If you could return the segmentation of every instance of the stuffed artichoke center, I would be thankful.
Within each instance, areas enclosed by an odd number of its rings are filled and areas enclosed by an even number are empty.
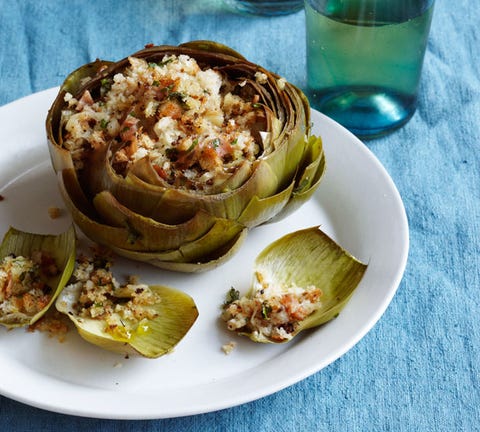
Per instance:
[[[195,59],[186,55],[165,55],[160,62],[148,62],[143,59],[130,57],[128,66],[115,74],[102,80],[100,88],[83,90],[82,94],[74,96],[68,93],[64,96],[68,106],[62,111],[63,146],[71,152],[76,170],[81,170],[88,162],[89,155],[96,150],[108,147],[111,152],[111,162],[114,170],[124,177],[135,163],[147,159],[160,179],[166,186],[208,193],[235,173],[240,168],[249,170],[261,152],[262,143],[257,129],[265,125],[265,112],[260,103],[260,96],[242,88],[248,85],[244,79],[233,82],[226,79],[220,71],[213,68],[201,68]]]

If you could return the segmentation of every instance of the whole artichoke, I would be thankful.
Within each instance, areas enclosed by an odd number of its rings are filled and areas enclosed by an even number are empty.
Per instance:
[[[52,164],[57,173],[62,194],[76,224],[92,240],[108,246],[121,255],[171,270],[191,272],[213,268],[232,256],[244,240],[249,229],[289,214],[309,198],[319,184],[325,168],[324,155],[320,138],[309,136],[310,110],[308,100],[300,90],[280,77],[250,62],[229,47],[209,41],[196,41],[176,46],[150,46],[118,62],[98,61],[80,67],[66,78],[48,114],[46,126]]]

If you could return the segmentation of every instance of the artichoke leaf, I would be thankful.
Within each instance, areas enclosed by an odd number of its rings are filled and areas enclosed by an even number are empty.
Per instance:
[[[239,188],[235,190],[213,196],[209,200],[204,200],[200,203],[207,212],[230,219],[237,220],[254,195],[261,198],[273,195],[279,187],[279,179],[272,170],[269,164],[264,160],[260,158],[254,165],[252,174],[246,182]]]
[[[248,337],[255,342],[270,343],[282,343],[290,340],[303,330],[322,325],[336,317],[345,306],[360,282],[367,268],[366,264],[362,263],[345,250],[316,226],[287,234],[266,247],[257,257],[254,264],[254,276],[251,288],[244,298],[225,304],[222,318],[228,323],[230,329]],[[239,301],[240,310],[247,310],[241,302],[254,303],[261,312],[254,312],[252,316],[243,317],[234,312]],[[273,312],[280,305],[281,310],[286,311],[288,320],[284,322],[285,317],[278,318]],[[296,308],[290,305],[301,306]]]
[[[67,77],[63,83],[60,90],[66,92],[70,93],[75,96],[80,96],[88,85],[89,81],[100,74],[100,73],[113,64],[113,62],[96,59],[94,62],[89,63],[78,68],[70,74]]]
[[[295,183],[293,180],[290,185],[277,194],[265,198],[261,198],[254,196],[239,217],[237,221],[247,227],[254,227],[264,223],[270,222],[276,215],[280,213],[287,204],[291,198]]]
[[[50,290],[48,303],[38,312],[29,312],[28,309],[24,310],[16,305],[15,310],[11,310],[5,305],[8,300],[7,296],[2,293],[3,287],[0,291],[0,295],[3,301],[0,301],[0,324],[10,328],[30,325],[36,322],[46,313],[68,281],[73,271],[75,260],[76,242],[74,229],[72,225],[67,231],[58,235],[43,234],[39,234],[22,231],[12,227],[7,231],[0,247],[0,258],[1,260],[10,255],[17,257],[31,258],[33,253],[40,251],[47,254],[53,260],[58,271],[50,276],[46,275],[42,280]],[[29,295],[28,291],[22,295]],[[1,307],[3,302],[5,307]]]
[[[196,210],[201,209],[212,215],[220,218],[237,219],[249,202],[252,196],[256,195],[262,198],[275,194],[280,185],[277,177],[266,160],[261,159],[255,162],[251,176],[237,189],[213,195],[203,195],[189,191],[176,189],[167,189],[146,183],[137,177],[129,174],[126,180],[119,179],[115,184],[116,187],[110,189],[119,202],[138,213],[159,221],[168,222],[173,218],[191,217]]]
[[[74,186],[78,185],[75,175],[69,175],[70,170],[65,170],[58,175],[60,192],[74,222],[82,231],[85,235],[93,241],[110,247],[116,245],[119,247],[123,247],[137,243],[140,238],[137,233],[125,228],[106,225],[99,222],[93,217],[91,212],[87,213],[82,206],[77,205],[77,201],[74,201],[77,193],[82,192]]]
[[[182,245],[179,249],[183,257],[183,262],[199,262],[206,257],[210,257],[212,253],[221,250],[226,245],[231,244],[231,240],[238,238],[239,234],[245,229],[242,225],[227,219],[218,219],[211,229],[204,236],[197,240]]]
[[[143,157],[137,161],[132,164],[129,170],[129,175],[136,176],[141,180],[149,184],[155,185],[167,188],[171,186],[159,176],[150,162],[148,157]]]
[[[127,258],[150,264],[165,270],[188,273],[198,273],[212,270],[218,267],[233,257],[233,256],[239,249],[243,243],[248,233],[248,229],[245,228],[234,237],[207,256],[202,256],[201,260],[189,262],[185,262],[183,256],[175,251],[169,256],[162,255],[167,258],[164,261],[160,255],[122,250],[113,247],[112,250],[118,254]]]
[[[156,250],[166,250],[178,248],[187,243],[198,239],[206,234],[215,224],[218,219],[201,210],[200,210],[190,219],[183,223],[171,225],[158,222],[150,218],[145,217],[136,213],[119,203],[111,193],[106,190],[96,195],[93,201],[95,207],[102,218],[108,225],[113,226],[123,227],[135,234],[136,232],[139,241],[137,246],[141,245],[145,247],[130,247],[124,246],[128,249],[151,251]],[[163,245],[161,249],[157,248],[159,244]]]
[[[159,176],[157,172],[153,167],[147,157],[144,157],[135,162],[131,167],[127,176],[132,180],[134,175],[142,181],[155,186],[159,186],[167,189],[171,189],[174,187]],[[222,181],[217,181],[218,183],[209,191],[208,195],[234,190],[241,186],[249,177],[251,173],[251,168],[249,163],[243,162],[233,173],[225,175],[225,179]]]
[[[245,228],[241,225],[225,219],[218,219],[208,232],[198,239],[185,243],[176,249],[161,251],[149,251],[121,250],[118,248],[113,248],[114,251],[124,256],[142,261],[153,261],[153,259],[168,262],[200,262],[206,257],[208,261],[213,253],[213,255],[225,245],[231,243],[231,240],[238,237],[239,233]]]
[[[296,183],[289,200],[283,208],[268,221],[268,223],[273,223],[283,219],[293,213],[307,201],[310,199],[318,187],[322,179],[326,169],[325,156],[323,150],[321,137],[310,136],[309,141],[310,145],[307,150],[304,162],[305,167],[299,170],[297,177]]]
[[[92,219],[97,219],[98,215],[92,203],[87,198],[80,184],[76,171],[72,168],[67,168],[57,173],[57,178],[59,185],[59,187],[62,197],[71,211],[74,208]]]
[[[269,165],[272,171],[278,179],[280,185],[289,184],[294,177],[302,160],[307,145],[304,132],[292,131],[292,134],[282,140],[282,145],[277,147],[276,151],[263,157],[262,160]],[[280,141],[279,139],[273,139],[274,142]]]
[[[308,141],[308,145],[306,150],[304,159],[299,171],[300,175],[295,188],[294,193],[301,193],[312,188],[312,184],[318,183],[325,171],[325,157],[323,149],[322,139],[319,137],[311,136]]]
[[[198,212],[191,220],[179,225],[170,225],[159,223],[132,212],[117,202],[111,194],[105,191],[97,195],[93,201],[98,211],[99,217],[92,217],[82,211],[82,207],[73,202],[71,197],[76,196],[73,191],[78,184],[75,176],[66,170],[59,181],[60,190],[74,221],[91,240],[116,249],[123,249],[133,251],[172,254],[171,250],[179,248],[200,239],[210,239],[208,244],[212,244],[214,234],[224,242],[225,238],[220,235],[227,225],[235,226],[236,233],[240,230],[239,225],[229,221],[215,218],[202,211]],[[163,250],[158,250],[158,244],[165,245]],[[218,245],[213,245],[211,249],[216,249]],[[213,232],[211,228],[218,225]],[[77,193],[81,192],[77,188]]]
[[[168,287],[157,285],[152,285],[148,288],[161,299],[150,307],[156,312],[157,316],[149,319],[143,319],[138,326],[122,335],[105,331],[105,322],[100,319],[79,317],[74,308],[74,304],[79,294],[79,288],[73,284],[66,287],[56,301],[56,308],[70,318],[75,325],[81,337],[93,344],[107,350],[124,354],[137,355],[149,358],[157,358],[172,351],[177,344],[183,339],[198,317],[198,310],[192,298],[186,294]]]
[[[78,96],[88,82],[103,70],[113,63],[108,61],[96,60],[95,62],[89,63],[80,67],[68,75],[60,88],[60,90],[47,114],[46,121],[46,129],[49,151],[53,166],[56,172],[66,168],[73,168],[73,163],[71,155],[69,151],[62,147],[63,141],[62,133],[64,125],[60,124],[61,113],[65,104],[65,95],[68,93]]]
[[[272,196],[262,199],[254,197],[237,221],[247,226],[255,226],[264,223],[274,223],[288,216],[298,209],[302,204],[308,200],[315,191],[318,186],[325,171],[325,156],[323,150],[321,137],[311,136],[308,141],[308,146],[305,152],[304,163],[296,177],[300,177],[292,181],[290,185],[282,191]]]

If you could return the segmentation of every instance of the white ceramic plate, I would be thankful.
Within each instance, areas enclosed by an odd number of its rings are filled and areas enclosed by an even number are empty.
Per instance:
[[[102,350],[85,342],[74,332],[70,332],[63,344],[43,333],[28,333],[23,329],[8,331],[0,328],[0,393],[10,398],[38,407],[63,413],[92,417],[133,419],[162,418],[202,413],[238,405],[270,394],[295,383],[320,370],[341,356],[362,338],[384,312],[398,287],[406,264],[408,248],[408,224],[402,201],[392,180],[374,155],[348,131],[318,112],[313,112],[314,132],[323,136],[328,170],[315,197],[293,215],[281,222],[257,228],[251,232],[240,252],[230,261],[214,271],[197,275],[177,274],[118,259],[114,268],[119,279],[128,274],[137,274],[146,283],[160,283],[184,290],[195,299],[201,316],[172,354],[153,360],[123,357]],[[364,277],[350,301],[338,318],[322,327],[299,336],[290,343],[279,345],[257,344],[228,332],[218,318],[224,295],[232,285],[244,293],[249,285],[254,258],[267,244],[290,231],[318,225],[345,248],[369,265]],[[0,203],[0,236],[4,235],[10,224],[22,230],[43,233],[59,233],[71,223],[68,215],[52,221],[47,211],[50,206],[64,207],[57,190],[56,179],[50,164],[44,129],[45,116],[58,89],[51,89],[27,97],[0,108],[0,128],[2,135],[0,158],[0,193],[5,198]],[[230,355],[223,354],[221,347],[232,339],[239,343]]]

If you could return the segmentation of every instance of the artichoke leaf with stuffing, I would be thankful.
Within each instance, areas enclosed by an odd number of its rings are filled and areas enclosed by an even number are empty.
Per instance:
[[[10,328],[31,325],[43,317],[67,283],[73,271],[75,263],[76,242],[74,229],[72,225],[66,232],[57,235],[33,233],[19,230],[13,227],[8,230],[0,246],[0,324]]]
[[[322,325],[335,318],[346,305],[362,279],[368,266],[358,260],[317,227],[312,227],[287,234],[269,245],[255,259],[253,278],[251,288],[245,296],[240,297],[239,292],[233,288],[228,293],[223,309],[222,318],[227,324],[228,329],[249,338],[255,342],[268,343],[286,343],[304,330]]]

